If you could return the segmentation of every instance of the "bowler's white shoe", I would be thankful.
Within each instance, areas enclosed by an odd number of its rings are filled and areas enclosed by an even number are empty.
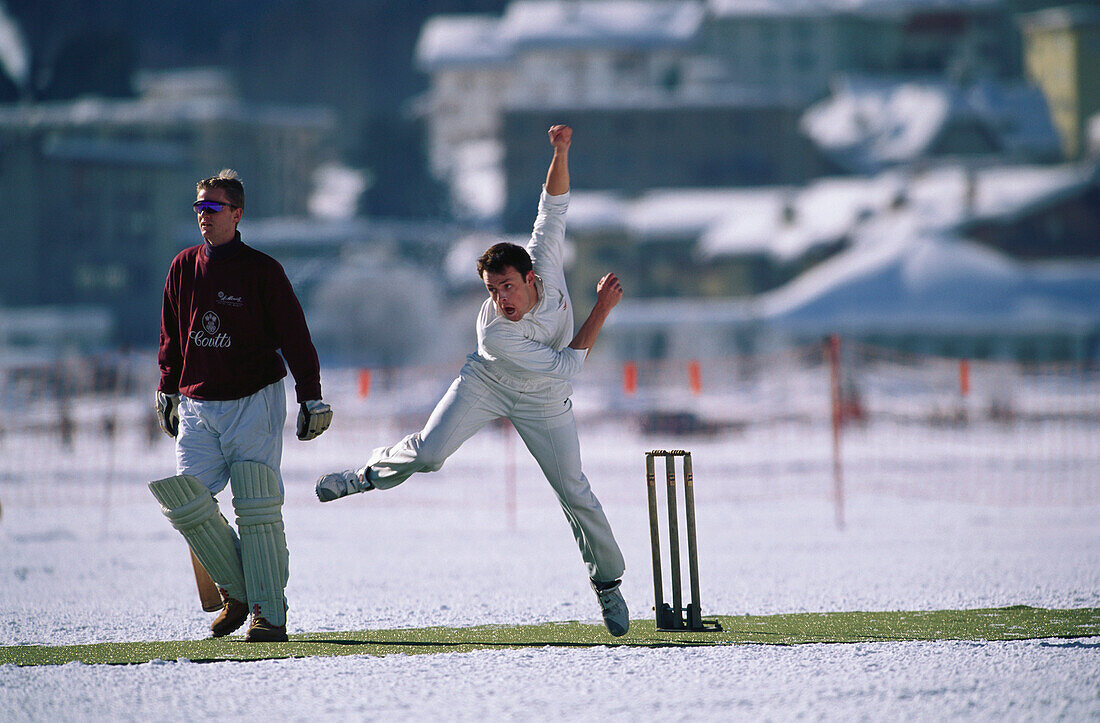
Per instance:
[[[592,579],[591,583],[599,601],[605,625],[612,636],[619,637],[625,634],[629,628],[629,615],[627,606],[619,588],[622,581],[618,580],[603,584]]]
[[[349,495],[374,489],[374,485],[369,481],[369,466],[360,471],[348,470],[326,474],[319,478],[315,487],[316,495],[321,502],[328,502]]]

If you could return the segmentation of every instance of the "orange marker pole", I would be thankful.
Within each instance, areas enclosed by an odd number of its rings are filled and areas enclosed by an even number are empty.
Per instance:
[[[691,360],[688,365],[689,384],[691,391],[694,395],[699,395],[702,391],[701,364],[696,360]]]
[[[631,396],[637,392],[638,376],[637,366],[635,362],[629,361],[624,363],[623,368],[623,390],[626,395]]]

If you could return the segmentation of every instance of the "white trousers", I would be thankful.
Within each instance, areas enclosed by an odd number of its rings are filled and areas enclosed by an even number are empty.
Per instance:
[[[478,366],[468,363],[435,408],[421,431],[408,436],[393,446],[375,449],[368,462],[373,484],[380,489],[393,488],[415,473],[436,471],[471,436],[491,421],[503,417],[510,420],[553,488],[571,528],[591,578],[602,583],[620,579],[624,570],[624,561],[605,514],[582,471],[578,436],[570,399],[537,391],[523,392],[510,388]]]
[[[237,400],[219,401],[199,401],[180,395],[180,421],[176,442],[177,474],[186,474],[197,477],[214,495],[224,489],[229,480],[230,466],[236,462],[249,461],[262,463],[276,472],[282,486],[280,471],[283,433],[286,417],[286,400],[282,379],[251,395]]]

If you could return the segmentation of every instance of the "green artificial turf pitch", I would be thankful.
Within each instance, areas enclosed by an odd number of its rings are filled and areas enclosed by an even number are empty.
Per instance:
[[[245,643],[240,635],[223,638],[180,641],[116,642],[60,646],[28,645],[0,646],[0,664],[31,665],[55,665],[76,661],[91,664],[136,664],[159,660],[187,660],[195,662],[236,661],[317,656],[414,654],[536,647],[567,647],[584,648],[597,646],[672,647],[756,644],[782,645],[951,640],[992,641],[1100,636],[1100,608],[1052,609],[1016,606],[1000,608],[962,610],[810,613],[706,617],[721,623],[722,631],[694,632],[666,632],[656,630],[653,620],[633,620],[628,635],[613,639],[600,624],[569,622],[528,625],[487,625],[471,627],[438,627],[292,634],[288,643]]]

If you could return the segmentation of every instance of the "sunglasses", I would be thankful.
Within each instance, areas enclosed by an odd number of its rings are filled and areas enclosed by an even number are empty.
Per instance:
[[[217,213],[221,211],[225,208],[236,208],[231,204],[213,201],[198,201],[193,204],[193,208],[196,214],[200,214],[204,212]]]

